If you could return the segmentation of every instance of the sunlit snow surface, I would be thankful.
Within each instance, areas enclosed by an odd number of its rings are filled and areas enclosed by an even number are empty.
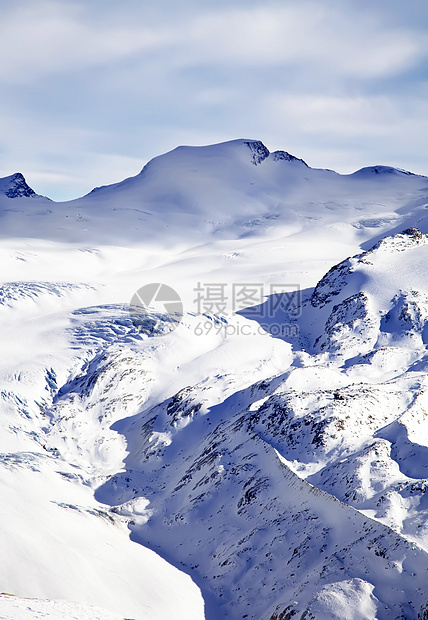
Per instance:
[[[66,601],[31,599],[25,599],[3,594],[0,597],[0,620],[35,620],[33,618],[51,620],[123,620],[123,617],[105,610],[88,605]]]
[[[270,153],[260,142],[241,140],[209,147],[182,147],[149,163],[139,176],[63,204],[33,194],[19,174],[0,180],[0,259],[4,271],[0,290],[2,431],[0,436],[1,534],[0,589],[22,598],[0,597],[0,617],[97,618],[83,607],[90,605],[110,610],[99,617],[151,619],[292,618],[375,620],[422,617],[428,601],[428,354],[428,178],[377,165],[346,176],[312,168],[283,152]],[[178,292],[184,303],[183,320],[173,332],[159,319],[152,334],[137,330],[128,312],[130,299],[139,288],[152,282],[167,283]],[[220,283],[227,298],[221,315],[197,311],[198,288]],[[263,303],[233,315],[233,286],[245,284],[263,287]],[[297,306],[271,311],[270,285],[301,292]],[[47,600],[31,603],[18,615],[28,596]],[[271,337],[277,325],[287,325],[281,337]]]

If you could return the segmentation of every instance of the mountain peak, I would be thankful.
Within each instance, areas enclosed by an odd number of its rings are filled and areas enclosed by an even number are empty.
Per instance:
[[[250,149],[252,157],[252,162],[254,165],[258,165],[268,157],[269,157],[270,153],[266,146],[260,141],[256,140],[257,141],[244,141],[244,144]]]
[[[5,194],[8,198],[27,197],[31,197],[36,195],[33,189],[27,184],[25,179],[22,173],[18,172],[14,174],[0,179],[0,191]]]
[[[303,164],[304,166],[309,167],[307,163],[302,159],[295,156],[285,151],[279,150],[278,150],[271,153],[271,157],[272,157],[274,161],[286,161],[299,162]]]
[[[260,140],[245,140],[244,143],[250,149],[252,156],[252,162],[255,166],[261,163],[269,157],[275,162],[280,161],[300,162],[301,163],[308,167],[305,161],[283,150],[278,150],[271,153],[265,145]]]
[[[382,165],[376,165],[362,168],[353,173],[353,176],[357,176],[361,177],[379,175],[399,175],[418,176],[411,172],[400,168],[390,166]]]

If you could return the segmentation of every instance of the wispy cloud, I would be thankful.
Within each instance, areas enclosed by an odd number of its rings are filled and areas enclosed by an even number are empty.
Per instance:
[[[60,72],[77,71],[108,65],[112,62],[126,58],[134,54],[143,53],[160,45],[162,34],[140,25],[133,24],[131,18],[128,24],[120,25],[88,11],[86,7],[68,2],[53,1],[49,1],[9,4],[2,17],[0,44],[0,57],[4,60],[0,65],[0,79],[21,82],[28,81],[33,82],[41,76]]]
[[[220,10],[196,16],[170,30],[167,38],[172,46],[181,51],[175,59],[187,64],[222,63],[256,67],[285,65],[310,66],[323,72],[368,79],[397,74],[415,65],[426,56],[428,49],[425,36],[417,34],[406,28],[387,29],[380,18],[359,10],[357,5],[350,10],[343,12],[336,7],[327,7],[321,2],[302,2],[286,5]]]

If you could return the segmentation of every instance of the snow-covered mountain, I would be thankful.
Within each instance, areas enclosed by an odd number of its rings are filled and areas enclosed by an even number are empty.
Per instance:
[[[138,175],[113,185],[97,188],[82,198],[58,204],[34,194],[19,173],[0,181],[0,200],[4,194],[10,200],[2,200],[2,236],[12,236],[30,228],[32,238],[97,243],[142,242],[144,238],[178,244],[191,241],[190,232],[204,242],[210,238],[236,240],[248,237],[275,234],[280,230],[286,236],[314,227],[314,221],[327,226],[336,223],[352,226],[361,232],[360,239],[371,238],[374,228],[380,233],[395,226],[403,228],[407,215],[420,220],[418,228],[425,231],[428,224],[425,208],[427,200],[427,178],[393,168],[382,166],[368,167],[349,175],[341,175],[329,170],[312,169],[302,160],[281,150],[271,153],[260,141],[237,140],[226,143],[204,147],[180,147],[149,162]],[[22,199],[31,196],[31,202]]]
[[[426,499],[428,472],[428,279],[428,179],[386,166],[367,167],[349,176],[310,168],[304,161],[282,151],[271,153],[260,141],[240,140],[206,147],[181,147],[148,163],[139,175],[64,204],[36,195],[19,173],[0,181],[0,253],[4,276],[0,292],[2,355],[0,359],[2,524],[0,542],[8,561],[0,570],[2,590],[24,597],[65,600],[106,608],[113,617],[290,620],[425,618],[428,613],[428,505]],[[129,302],[139,287],[154,282],[169,284],[179,293],[184,307],[181,323],[173,331],[162,313],[142,331],[129,313]],[[20,600],[0,596],[0,618],[16,617],[2,605],[20,607]],[[64,603],[64,613],[73,613],[73,603]]]

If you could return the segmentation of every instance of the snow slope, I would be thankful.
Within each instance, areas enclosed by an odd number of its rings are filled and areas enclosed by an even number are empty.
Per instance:
[[[426,613],[428,556],[427,453],[428,235],[428,178],[379,165],[348,175],[314,169],[284,151],[271,153],[258,141],[240,140],[206,147],[181,147],[148,163],[139,175],[64,204],[36,195],[19,174],[0,180],[0,256],[5,274],[0,291],[2,338],[0,363],[2,524],[0,542],[7,561],[0,570],[1,589],[19,596],[74,601],[133,618],[217,618],[416,619]],[[140,332],[129,315],[129,302],[136,290],[151,281],[173,285],[184,302],[183,322],[172,332],[160,317],[151,333]],[[221,311],[197,311],[198,290],[209,284],[222,284],[225,298]],[[235,314],[233,285],[257,286],[262,295]],[[71,603],[40,603],[39,613],[83,614]],[[20,607],[20,599],[0,599],[1,604]]]
[[[111,613],[106,610],[87,605],[64,601],[33,599],[25,599],[9,595],[2,594],[0,597],[0,620],[30,620],[34,618],[52,620],[124,620],[123,616]]]

